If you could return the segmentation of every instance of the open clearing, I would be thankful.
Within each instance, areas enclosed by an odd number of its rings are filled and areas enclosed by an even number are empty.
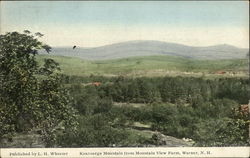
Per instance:
[[[248,77],[248,59],[238,59],[216,60],[197,60],[180,57],[168,56],[155,56],[139,57],[135,57],[120,59],[96,61],[89,61],[78,58],[71,57],[57,56],[39,55],[38,62],[42,63],[43,59],[47,58],[51,58],[60,64],[63,73],[69,75],[80,76],[99,75],[112,77],[113,76],[122,76],[137,77],[146,76],[150,77],[167,76],[182,76],[205,77]]]

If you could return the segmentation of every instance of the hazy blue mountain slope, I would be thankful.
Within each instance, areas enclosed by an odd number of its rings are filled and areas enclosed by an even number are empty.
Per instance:
[[[187,46],[179,44],[162,42],[158,41],[131,41],[127,42],[119,43],[98,47],[92,48],[83,48],[77,47],[76,49],[72,49],[72,47],[57,47],[52,49],[52,55],[60,55],[74,57],[79,57],[84,59],[93,60],[101,60],[110,59],[125,58],[135,56],[144,56],[165,55],[169,55],[178,56],[197,59],[238,59],[245,58],[248,51],[248,49],[244,49],[235,47],[230,45],[220,45],[205,47],[195,47]]]

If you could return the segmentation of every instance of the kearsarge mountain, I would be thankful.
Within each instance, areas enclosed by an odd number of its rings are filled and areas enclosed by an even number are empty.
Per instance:
[[[246,54],[248,53],[249,49],[239,48],[235,47],[227,44],[203,47],[197,47],[182,45],[180,44],[157,41],[137,40],[139,41],[131,41],[102,46],[100,47],[89,48],[85,48],[77,47],[76,49],[72,49],[72,47],[54,47],[51,54],[64,56],[77,57],[84,59],[93,60],[97,60],[114,59],[131,57],[136,56],[145,56],[164,55],[168,55],[179,56],[188,58],[201,59],[239,59],[246,58]],[[41,52],[44,53],[46,52]]]

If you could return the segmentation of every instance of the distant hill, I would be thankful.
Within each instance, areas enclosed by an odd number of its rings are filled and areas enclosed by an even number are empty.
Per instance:
[[[57,47],[52,49],[52,55],[56,55],[74,57],[78,57],[83,59],[94,60],[98,60],[115,59],[131,57],[136,56],[152,56],[165,55],[178,56],[187,58],[200,59],[241,59],[246,58],[246,54],[248,53],[248,49],[244,49],[235,47],[230,45],[219,45],[204,47],[193,47],[179,44],[171,43],[156,41],[147,41],[141,40],[143,41],[132,41],[113,44],[99,47],[91,48],[84,48],[76,47],[76,49],[72,49],[72,47]],[[42,54],[46,54],[43,51]]]

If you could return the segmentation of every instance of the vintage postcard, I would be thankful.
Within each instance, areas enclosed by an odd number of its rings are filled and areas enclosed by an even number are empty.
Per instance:
[[[249,131],[250,127],[249,113],[250,99],[249,66],[249,1],[243,1],[0,1],[0,158],[39,158],[74,157],[78,158],[95,157],[249,157],[250,147]]]

